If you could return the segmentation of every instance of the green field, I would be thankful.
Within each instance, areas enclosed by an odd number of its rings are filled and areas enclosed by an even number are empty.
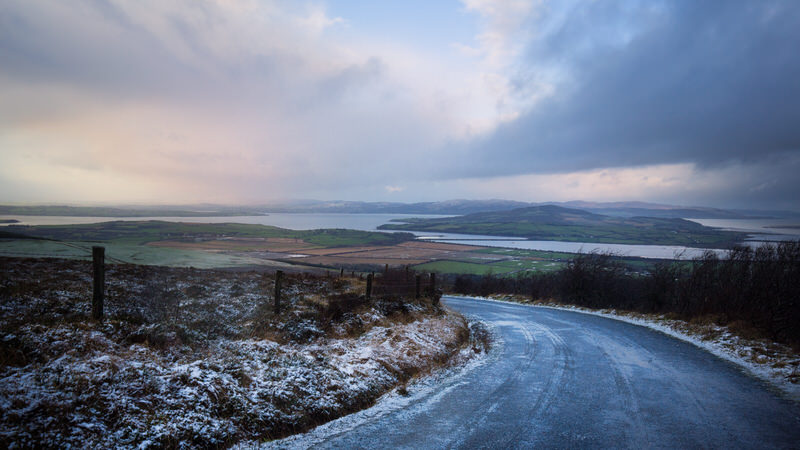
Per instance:
[[[436,272],[446,274],[461,274],[484,275],[491,273],[497,275],[510,275],[520,273],[533,271],[540,272],[547,272],[557,270],[563,267],[565,263],[553,261],[516,260],[507,260],[488,263],[479,263],[460,261],[441,260],[417,265],[413,267],[415,270],[425,272]]]
[[[301,230],[291,230],[270,226],[253,224],[221,223],[210,224],[155,221],[115,221],[91,224],[32,226],[9,225],[2,229],[7,232],[39,238],[70,241],[111,242],[119,243],[140,244],[164,240],[216,239],[224,237],[271,238],[283,238],[300,239],[308,243],[325,247],[340,247],[358,245],[393,245],[413,239],[413,235],[406,233],[392,233],[337,229]]]
[[[107,263],[122,262],[135,264],[180,267],[211,268],[240,267],[266,264],[265,260],[197,250],[164,248],[122,243],[104,243]],[[25,257],[56,257],[61,258],[91,260],[91,243],[70,241],[30,240],[0,240],[0,256]]]
[[[491,266],[497,268],[507,268],[513,271],[528,271],[547,272],[557,270],[563,267],[567,263],[558,261],[546,260],[541,261],[537,260],[526,260],[511,260],[492,263]]]
[[[568,260],[574,258],[575,253],[547,251],[533,250],[516,249],[502,248],[486,248],[484,249],[476,250],[475,253],[483,253],[516,257],[540,258],[552,260]]]
[[[60,257],[74,259],[89,259],[92,245],[100,244],[106,248],[108,262],[123,262],[148,265],[185,266],[201,268],[250,266],[255,265],[286,265],[264,259],[212,251],[148,246],[147,243],[167,240],[192,242],[232,237],[247,238],[284,238],[297,239],[319,247],[343,247],[365,245],[393,245],[412,239],[412,235],[405,233],[386,233],[336,229],[297,231],[262,225],[223,223],[218,224],[180,223],[157,221],[119,221],[91,224],[40,226],[8,226],[0,229],[0,256],[38,257]]]
[[[508,273],[514,270],[510,268],[494,268],[488,264],[482,264],[458,261],[451,261],[441,260],[417,265],[413,267],[414,270],[422,272],[434,272],[450,274],[464,274],[485,275],[489,273],[500,274]]]
[[[415,266],[415,269],[451,274],[484,274],[491,273],[499,275],[514,275],[527,272],[549,272],[561,269],[579,254],[573,253],[532,250],[497,248],[484,248],[471,252],[476,253],[509,257],[505,260],[488,262],[473,258],[467,258],[456,261],[436,261]],[[612,256],[613,259],[621,263],[632,272],[639,272],[650,271],[658,263],[672,263],[676,261],[624,256]],[[692,264],[686,260],[685,264]]]
[[[124,262],[149,265],[188,266],[201,268],[267,265],[304,264],[303,259],[291,260],[279,257],[264,258],[262,250],[254,250],[251,243],[243,242],[240,248],[234,240],[223,250],[194,246],[190,248],[158,247],[145,244],[167,240],[194,244],[228,238],[286,238],[299,240],[315,247],[390,246],[413,239],[413,235],[406,233],[386,233],[336,229],[297,231],[262,225],[225,223],[219,224],[184,223],[158,221],[117,221],[92,224],[37,226],[12,225],[0,228],[0,255],[9,256],[53,257],[89,259],[91,246],[100,244],[105,247],[109,262]],[[577,255],[572,253],[498,248],[474,249],[446,260],[433,261],[415,266],[415,270],[455,274],[482,274],[513,275],[531,272],[547,272],[560,269]],[[618,257],[633,271],[644,271],[649,269],[656,261],[629,257]]]

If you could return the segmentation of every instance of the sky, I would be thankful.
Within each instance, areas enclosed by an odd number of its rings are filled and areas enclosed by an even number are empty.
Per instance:
[[[403,202],[499,198],[526,201],[640,201],[721,207],[800,210],[800,3],[794,0],[714,1],[471,0],[407,1],[157,0],[5,0],[0,3],[0,202],[93,204],[264,203],[285,199],[389,201]]]

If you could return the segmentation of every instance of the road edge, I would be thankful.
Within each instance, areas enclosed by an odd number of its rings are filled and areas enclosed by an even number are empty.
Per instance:
[[[486,297],[455,295],[447,294],[442,297],[474,299],[521,306],[544,308],[566,311],[602,317],[644,327],[693,345],[717,357],[735,365],[751,376],[765,383],[784,397],[796,403],[800,403],[800,384],[794,384],[787,380],[783,373],[768,366],[754,363],[734,353],[734,350],[724,347],[722,343],[715,340],[703,340],[698,337],[690,335],[655,321],[608,312],[595,310],[571,305],[531,304]]]

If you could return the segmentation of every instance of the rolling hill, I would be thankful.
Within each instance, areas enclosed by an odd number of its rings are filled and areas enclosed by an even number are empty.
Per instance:
[[[714,229],[691,221],[675,218],[633,217],[616,217],[592,213],[587,211],[550,205],[514,209],[509,211],[482,212],[447,218],[427,219],[407,219],[378,227],[387,230],[405,230],[522,237],[533,240],[547,240],[604,243],[678,245],[714,248],[728,247],[745,239],[745,234]]]

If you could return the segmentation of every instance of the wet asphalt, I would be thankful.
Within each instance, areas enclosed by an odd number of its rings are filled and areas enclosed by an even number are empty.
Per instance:
[[[431,389],[413,397],[403,406],[376,413],[367,412],[311,431],[308,435],[273,443],[275,447],[378,448],[800,448],[800,406],[728,362],[690,344],[646,328],[601,317],[560,310],[453,297],[443,299],[446,306],[490,324],[497,339],[488,357],[475,367],[445,379]]]

